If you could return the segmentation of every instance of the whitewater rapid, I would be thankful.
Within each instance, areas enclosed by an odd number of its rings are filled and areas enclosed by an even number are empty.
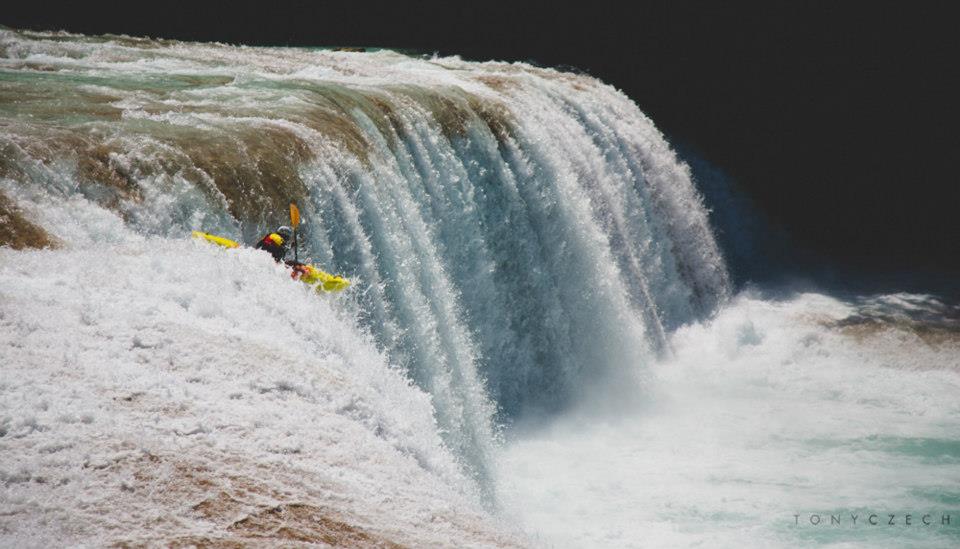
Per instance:
[[[782,299],[734,294],[727,268],[689,169],[629,97],[592,77],[522,64],[297,48],[259,48],[126,37],[0,30],[0,427],[0,537],[12,545],[139,543],[306,543],[337,545],[632,547],[636,546],[796,546],[811,543],[951,543],[956,529],[860,531],[791,529],[793,515],[851,508],[947,511],[956,501],[958,418],[955,324],[933,327],[875,311],[931,308],[933,320],[954,318],[957,312],[924,296],[899,296],[868,304],[812,294]],[[318,297],[254,249],[223,250],[189,240],[190,230],[203,230],[249,243],[286,221],[289,202],[297,201],[303,218],[300,256],[354,282],[342,295]],[[910,472],[895,484],[884,476]]]
[[[0,252],[0,346],[3,350],[3,375],[0,385],[2,546],[103,546],[117,543],[208,544],[224,540],[248,543],[310,541],[362,546],[386,542],[440,547],[460,538],[466,546],[515,545],[508,528],[490,519],[470,481],[442,442],[429,398],[384,356],[335,300],[318,297],[260,251],[218,249],[205,244],[150,238],[97,250]]]

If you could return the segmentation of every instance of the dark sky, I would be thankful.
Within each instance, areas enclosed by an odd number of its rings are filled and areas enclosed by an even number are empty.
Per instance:
[[[957,88],[947,83],[960,67],[957,23],[947,2],[625,2],[613,3],[582,1],[569,8],[558,3],[436,2],[157,2],[151,4],[79,2],[67,7],[50,7],[38,2],[0,11],[0,24],[24,28],[64,29],[87,33],[119,33],[235,43],[279,45],[361,45],[406,48],[476,59],[527,60],[546,65],[573,65],[616,86],[632,97],[672,141],[684,143],[731,176],[800,244],[834,265],[878,271],[921,271],[960,275],[960,180],[957,176]]]

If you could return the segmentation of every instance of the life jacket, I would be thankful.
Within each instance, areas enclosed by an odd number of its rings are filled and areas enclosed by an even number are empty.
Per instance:
[[[284,239],[277,233],[270,233],[258,242],[256,248],[268,251],[274,258],[278,262],[282,261],[287,251],[288,246]]]

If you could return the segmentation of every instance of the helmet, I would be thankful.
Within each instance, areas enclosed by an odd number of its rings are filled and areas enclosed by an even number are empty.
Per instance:
[[[274,231],[279,235],[286,240],[290,239],[293,235],[293,229],[288,226],[281,226]]]

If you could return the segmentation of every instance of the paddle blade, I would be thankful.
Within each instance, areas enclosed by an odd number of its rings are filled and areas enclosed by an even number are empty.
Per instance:
[[[290,203],[290,217],[293,228],[295,229],[299,226],[300,222],[300,214],[298,209],[295,203]]]

